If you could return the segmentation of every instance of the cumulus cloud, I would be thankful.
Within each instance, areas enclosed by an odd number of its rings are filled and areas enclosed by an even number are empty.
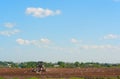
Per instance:
[[[110,34],[109,34],[103,37],[105,38],[102,39],[120,39],[120,35]]]
[[[46,44],[50,44],[52,42],[50,40],[45,38],[41,38],[40,40],[25,40],[20,38],[16,40],[17,43],[21,45],[31,45],[29,44],[34,45],[39,45]]]
[[[13,23],[7,22],[9,23],[4,23],[4,26],[8,28],[12,28],[17,24]]]
[[[21,31],[17,29],[13,29],[15,30],[12,30],[0,31],[0,35],[6,36],[10,37],[9,36],[16,34],[20,32]]]
[[[21,45],[28,44],[30,44],[30,41],[29,40],[17,39],[16,42]]]
[[[46,38],[42,38],[39,40],[27,40],[20,38],[16,40],[17,43],[21,45],[30,45],[37,46],[39,48],[43,48],[56,51],[62,51],[65,52],[63,51],[67,52],[65,51],[70,52],[74,51],[74,48],[68,48],[70,47],[66,48],[68,47],[62,47],[54,45],[50,42],[52,41]]]
[[[95,50],[99,51],[102,50],[100,51],[105,51],[103,50],[107,51],[111,50],[109,51],[114,51],[119,50],[120,46],[116,46],[108,44],[109,45],[86,45],[82,44],[82,45],[78,43],[80,45],[78,45],[71,47],[67,46],[69,47],[64,46],[66,47],[57,45],[56,44],[51,42],[52,41],[46,38],[42,38],[38,40],[27,40],[20,38],[16,40],[17,43],[21,45],[31,45],[35,46],[39,48],[44,48],[48,50],[60,51],[67,52],[79,52],[83,50],[90,50],[95,51],[93,50],[97,51]],[[79,41],[75,39],[70,40],[74,43],[77,43]]]
[[[53,11],[49,9],[38,8],[30,7],[26,9],[26,13],[27,15],[31,15],[35,17],[42,18],[44,17],[57,15],[61,14],[61,11],[59,10]]]
[[[41,39],[40,40],[41,43],[49,44],[51,41],[49,39],[43,38]]]

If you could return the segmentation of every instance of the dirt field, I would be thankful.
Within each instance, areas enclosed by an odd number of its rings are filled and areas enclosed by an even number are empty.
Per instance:
[[[20,78],[22,79],[23,76],[23,78],[32,77],[38,77],[53,78],[62,78],[77,77],[97,77],[112,76],[120,76],[120,68],[48,68],[46,72],[41,73],[41,74],[30,71],[33,69],[27,69],[11,68],[0,68],[0,77],[22,77]]]

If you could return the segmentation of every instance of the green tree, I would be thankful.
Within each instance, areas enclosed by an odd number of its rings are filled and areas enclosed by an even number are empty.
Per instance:
[[[75,67],[79,67],[80,65],[80,63],[76,61],[75,64],[74,62]]]
[[[57,61],[59,62],[57,64],[61,67],[63,68],[67,66],[66,65],[65,62],[61,61]]]

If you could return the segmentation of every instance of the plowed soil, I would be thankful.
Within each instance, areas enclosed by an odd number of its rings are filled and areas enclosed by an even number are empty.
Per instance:
[[[110,76],[108,77],[113,76],[111,77],[116,76],[120,76],[120,68],[47,68],[47,71],[46,72],[38,73],[32,72],[32,69],[28,68],[30,69],[24,68],[26,69],[22,68],[0,68],[0,77],[20,77],[21,79],[31,77],[38,77],[53,78],[62,78],[77,77],[101,77],[108,76],[106,77]]]

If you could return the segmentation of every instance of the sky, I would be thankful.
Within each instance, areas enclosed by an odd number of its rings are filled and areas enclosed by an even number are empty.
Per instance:
[[[0,61],[12,61],[16,62],[31,61],[37,61],[56,62],[58,61],[73,62],[77,61],[82,62],[90,62],[111,63],[120,63],[120,30],[119,32],[120,26],[120,0],[18,0],[2,0],[0,3]]]

